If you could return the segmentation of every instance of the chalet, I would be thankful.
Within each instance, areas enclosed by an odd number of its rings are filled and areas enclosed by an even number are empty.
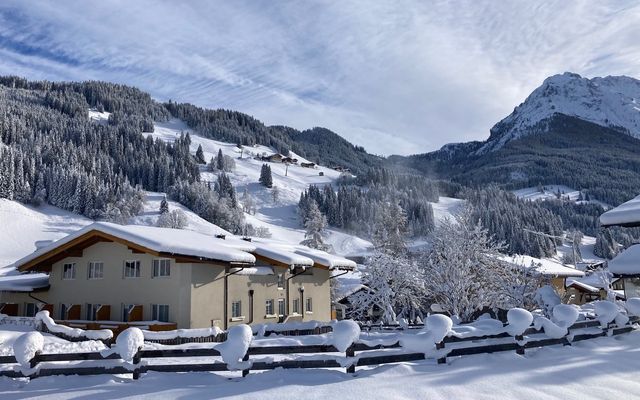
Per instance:
[[[333,170],[340,172],[344,172],[349,173],[351,172],[350,169],[342,166],[336,166],[332,168],[335,169]]]
[[[122,225],[98,222],[42,247],[14,264],[19,274],[0,279],[0,313],[29,316],[42,309],[48,309],[54,318],[64,321],[110,321],[130,323],[138,321],[157,321],[173,323],[179,328],[196,328],[218,326],[225,329],[233,324],[315,320],[326,321],[331,320],[330,279],[334,270],[352,270],[356,264],[352,261],[303,246],[256,238],[250,241],[231,235],[216,237],[192,231],[144,226]]]
[[[550,284],[556,291],[559,295],[563,296],[565,294],[568,278],[581,278],[585,276],[584,272],[574,268],[563,265],[559,262],[548,259],[538,259],[528,256],[518,255],[505,257],[502,259],[518,267],[526,268],[528,272],[534,275],[541,276],[546,283]]]
[[[287,157],[279,153],[274,153],[276,154],[266,155],[260,157],[261,161],[271,162],[276,163],[282,163],[284,159],[289,157]]]
[[[301,167],[308,168],[315,168],[316,166],[316,164],[312,162],[301,162],[300,165]]]
[[[608,268],[615,278],[620,278],[624,292],[625,298],[640,297],[640,244],[636,244],[631,246],[618,255],[612,260],[608,262]],[[640,227],[640,196],[638,196],[604,213],[600,217],[601,227],[606,228],[615,226],[630,227]]]
[[[298,163],[298,159],[297,158],[287,157],[283,157],[282,159],[282,163],[291,164],[296,164]]]

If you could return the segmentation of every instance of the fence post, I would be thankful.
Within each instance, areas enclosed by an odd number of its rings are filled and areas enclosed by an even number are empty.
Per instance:
[[[243,369],[242,372],[242,377],[246,377],[249,373],[250,372],[250,368],[246,369]],[[244,356],[242,360],[243,362],[249,361],[249,354],[248,349]]]
[[[354,344],[351,344],[346,350],[345,354],[347,358],[351,357],[355,357],[355,348]],[[356,372],[355,360],[353,360],[354,362],[346,368],[346,373],[352,374]]]
[[[29,365],[30,369],[34,369],[38,365],[40,357],[41,352],[39,351],[37,351],[34,355],[34,357],[30,360],[29,361]],[[36,374],[32,374],[26,378],[30,379],[29,380],[36,376]]]
[[[436,343],[436,350],[441,350],[445,348],[445,344],[444,339],[443,341]],[[446,355],[443,357],[441,357],[437,359],[437,364],[446,364]]]
[[[524,355],[525,353],[525,347],[519,344],[519,343],[517,344],[516,353],[519,355]],[[520,341],[524,340],[524,339],[523,335],[517,335],[514,337],[516,341]]]
[[[139,368],[139,364],[141,361],[141,355],[142,347],[140,347],[134,356],[132,360],[132,364],[133,363],[135,367],[133,373],[133,378],[134,380],[138,380],[140,376]]]

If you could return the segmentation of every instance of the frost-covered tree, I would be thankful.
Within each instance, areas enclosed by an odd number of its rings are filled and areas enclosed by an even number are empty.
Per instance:
[[[156,225],[159,227],[171,228],[176,229],[181,229],[185,228],[188,224],[187,216],[182,210],[178,209],[165,213],[161,214],[158,219]]]
[[[195,155],[197,163],[202,164],[206,164],[206,161],[204,157],[204,153],[201,145],[198,145],[198,147]]]
[[[223,172],[218,175],[217,183],[215,187],[218,194],[221,199],[228,199],[232,207],[235,208],[237,207],[237,200],[235,190],[228,175]]]
[[[311,203],[307,220],[305,223],[305,239],[300,243],[306,246],[316,249],[325,251],[329,251],[331,247],[324,243],[323,236],[327,223],[326,218],[320,211],[316,203]]]
[[[241,202],[242,202],[243,210],[248,213],[254,215],[256,211],[256,204],[254,199],[251,195],[248,190],[249,189],[245,187],[242,197]]]
[[[279,200],[280,192],[278,187],[277,186],[273,186],[271,194],[272,200],[274,204],[277,204]]]
[[[271,170],[270,166],[267,164],[263,164],[260,175],[259,179],[259,183],[266,187],[270,188],[273,186],[273,182]]]
[[[403,209],[399,205],[390,203],[383,203],[379,213],[376,216],[373,235],[373,241],[374,245],[379,251],[391,254],[402,254],[405,250],[405,240],[407,219]]]
[[[352,317],[361,320],[369,319],[370,310],[378,308],[381,312],[381,323],[394,323],[400,318],[414,319],[421,314],[421,307],[424,297],[424,277],[421,273],[418,264],[413,260],[408,259],[405,255],[394,255],[377,250],[374,255],[367,259],[365,267],[362,271],[362,281],[369,289],[357,293],[349,298],[353,308]]]
[[[161,201],[159,211],[161,215],[168,213],[169,213],[169,205],[165,196]]]
[[[230,172],[235,169],[235,162],[232,157],[223,154],[220,148],[216,156],[211,158],[209,165],[209,169],[212,171],[221,171]]]
[[[615,239],[614,239],[610,229],[600,229],[596,238],[596,242],[594,248],[594,253],[596,256],[608,259],[613,259],[617,254],[619,250],[619,246]]]
[[[466,209],[453,219],[444,219],[432,236],[432,246],[428,253],[424,255],[422,266],[424,274],[425,294],[431,302],[438,304],[440,308],[463,321],[469,321],[475,312],[485,307],[496,308],[502,306],[505,295],[504,278],[511,268],[499,258],[504,246],[495,243],[486,230],[473,218],[470,210]]]

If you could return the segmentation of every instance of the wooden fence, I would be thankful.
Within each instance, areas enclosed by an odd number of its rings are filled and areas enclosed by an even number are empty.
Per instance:
[[[152,371],[169,372],[229,371],[228,365],[218,360],[209,360],[205,362],[177,364],[173,363],[156,363],[160,359],[166,358],[221,357],[220,352],[213,348],[174,349],[140,349],[133,359],[133,363],[124,363],[118,355],[102,356],[100,352],[53,354],[37,354],[30,362],[30,368],[41,367],[25,375],[20,368],[0,369],[0,375],[13,378],[26,377],[31,379],[44,376],[63,375],[133,374],[133,379],[138,379],[141,374]],[[428,357],[423,353],[403,353],[401,343],[398,341],[390,344],[370,345],[363,342],[353,343],[343,354],[331,345],[309,345],[250,347],[242,360],[250,362],[248,368],[242,371],[242,376],[246,376],[251,371],[281,368],[345,368],[347,373],[354,373],[357,367],[423,360]],[[635,317],[622,327],[612,324],[604,328],[600,328],[600,322],[596,320],[588,320],[575,323],[569,328],[567,336],[560,338],[546,337],[542,331],[530,328],[521,336],[514,337],[509,341],[510,335],[506,333],[469,337],[448,336],[440,343],[436,344],[436,352],[430,358],[436,359],[438,364],[445,364],[447,358],[486,353],[506,351],[515,351],[519,354],[524,354],[526,349],[557,345],[570,345],[575,342],[606,336],[619,335],[633,331],[640,319]],[[276,361],[251,360],[251,356],[282,355],[293,354],[321,354],[327,357],[308,359],[292,359]],[[17,363],[15,356],[0,356],[0,366]],[[75,364],[69,367],[41,363],[58,362],[79,361],[82,365]],[[98,365],[105,360],[120,361],[118,365],[110,366]],[[379,354],[382,349],[391,350]],[[582,332],[574,331],[592,328]]]

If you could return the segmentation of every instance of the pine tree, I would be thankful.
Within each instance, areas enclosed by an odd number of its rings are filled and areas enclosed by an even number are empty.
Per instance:
[[[169,205],[166,198],[165,196],[160,203],[160,208],[159,210],[161,215],[165,214],[169,212]]]
[[[273,185],[272,175],[270,166],[266,164],[263,164],[260,175],[259,181],[262,185],[266,187],[271,188]]]
[[[216,161],[216,168],[221,171],[225,170],[224,165],[224,159],[222,151],[222,149],[219,149]]]
[[[198,147],[196,153],[196,161],[200,164],[206,164],[205,158],[204,157],[204,153],[201,145],[198,145]]]
[[[330,251],[330,246],[324,243],[323,236],[327,223],[326,218],[320,211],[315,201],[311,201],[309,208],[308,217],[305,223],[305,239],[300,243],[306,246],[316,249],[326,251]]]

